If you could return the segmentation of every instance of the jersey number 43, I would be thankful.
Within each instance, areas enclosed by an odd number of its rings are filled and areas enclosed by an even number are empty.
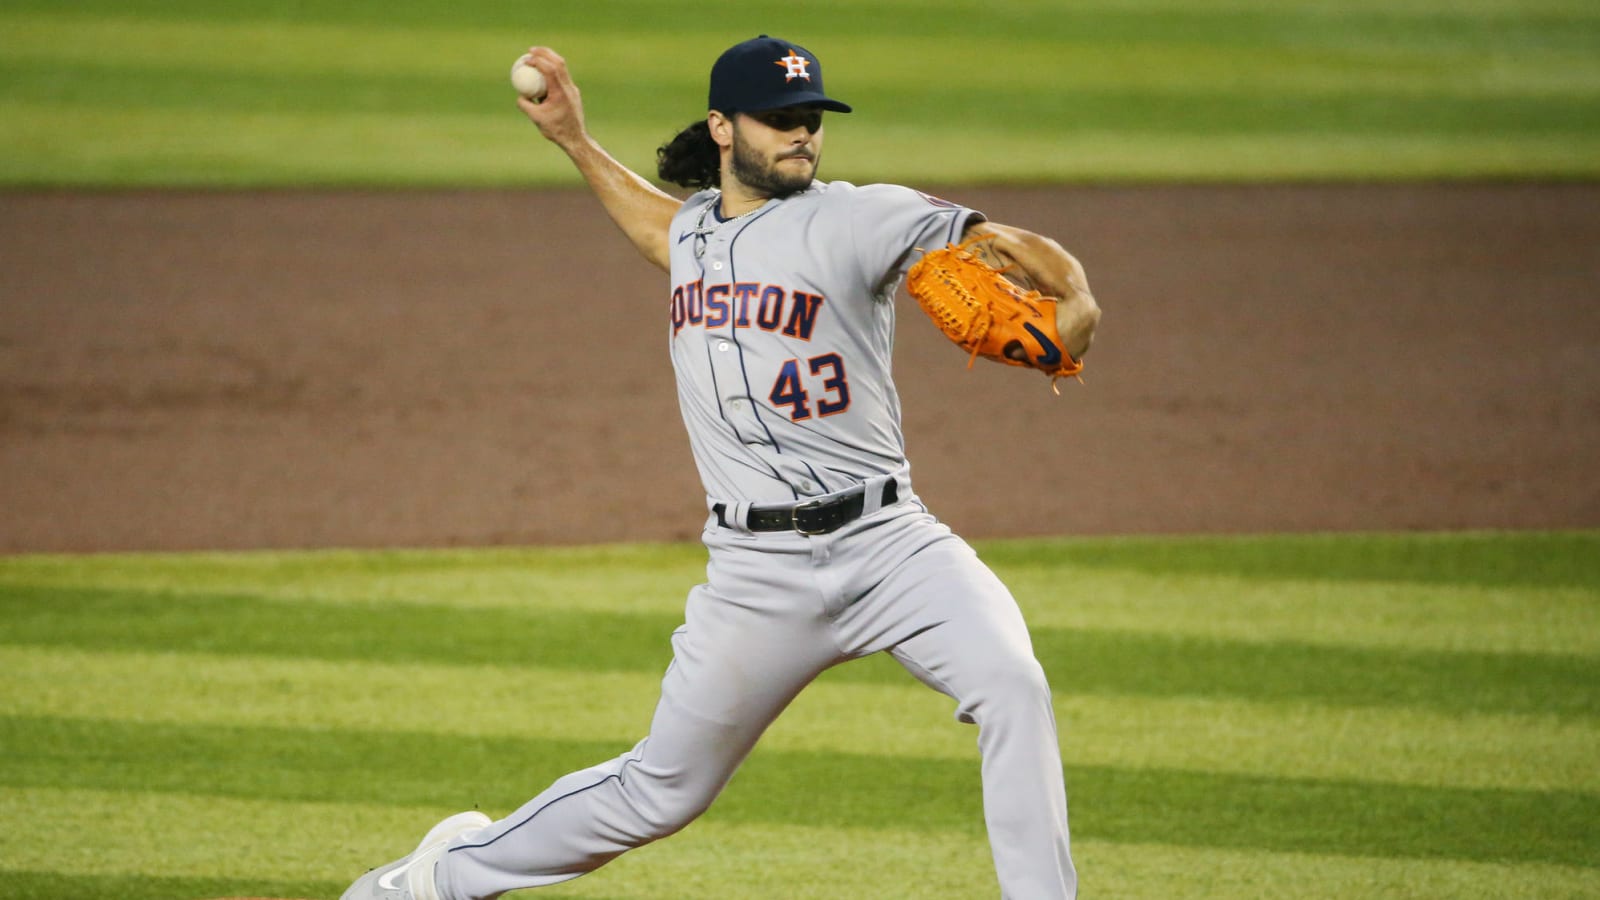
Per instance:
[[[813,414],[810,397],[802,378],[802,366],[814,377],[822,377],[821,386],[824,395],[815,404],[815,414],[824,417],[845,411],[850,403],[849,387],[842,359],[835,353],[828,353],[805,360],[791,359],[783,363],[769,397],[775,407],[789,406],[791,420],[799,421],[811,418]]]

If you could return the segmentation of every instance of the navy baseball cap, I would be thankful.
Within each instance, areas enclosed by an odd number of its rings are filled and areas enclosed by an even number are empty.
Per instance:
[[[756,112],[806,104],[811,104],[827,110],[847,113],[852,111],[850,106],[826,96],[823,90],[821,65],[814,54],[797,44],[765,35],[732,46],[718,58],[711,70],[708,108],[731,114],[739,111]]]

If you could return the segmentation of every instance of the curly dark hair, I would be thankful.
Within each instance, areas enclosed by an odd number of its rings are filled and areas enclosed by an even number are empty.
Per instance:
[[[707,120],[701,119],[691,124],[657,150],[658,174],[662,180],[687,188],[704,189],[720,186],[720,150],[711,136]]]

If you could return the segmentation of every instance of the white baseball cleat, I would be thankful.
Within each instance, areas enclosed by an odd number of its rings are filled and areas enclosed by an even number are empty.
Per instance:
[[[361,877],[341,896],[341,900],[439,900],[433,876],[435,866],[442,857],[449,842],[468,833],[488,826],[493,821],[486,815],[476,810],[452,815],[431,828],[413,852],[395,861],[371,870]]]

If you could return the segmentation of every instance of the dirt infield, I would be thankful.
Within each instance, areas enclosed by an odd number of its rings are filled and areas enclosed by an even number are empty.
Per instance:
[[[589,542],[697,537],[704,507],[678,415],[666,351],[665,278],[635,256],[587,194],[564,192],[2,194],[0,209],[0,552]],[[991,189],[946,192],[1003,220],[1054,235],[1083,259],[1106,316],[1084,380],[1055,397],[1037,374],[981,363],[975,370],[903,301],[895,366],[917,486],[935,512],[971,537],[1044,534],[1600,526],[1600,185]]]

